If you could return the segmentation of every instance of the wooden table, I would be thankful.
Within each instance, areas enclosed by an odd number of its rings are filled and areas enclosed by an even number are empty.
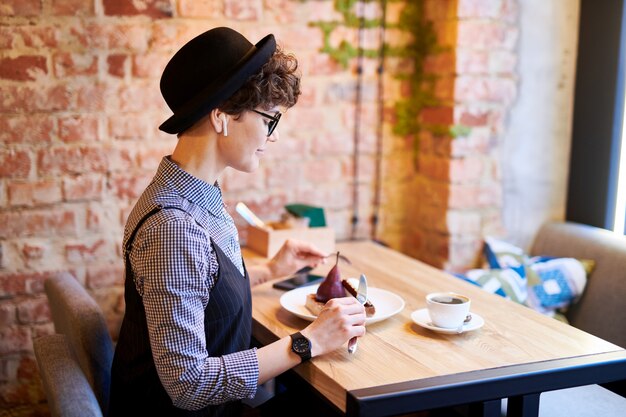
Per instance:
[[[368,241],[339,243],[337,248],[352,261],[352,265],[340,263],[343,278],[366,274],[369,286],[389,290],[401,296],[407,304],[399,314],[380,322],[368,325],[366,335],[360,339],[357,354],[351,355],[343,348],[298,366],[293,370],[336,407],[350,416],[383,416],[464,404],[473,404],[473,410],[482,415],[500,415],[500,398],[509,398],[509,415],[537,415],[540,392],[569,387],[617,381],[623,386],[626,375],[626,350],[601,339],[474,286],[444,272],[392,250]],[[480,329],[458,335],[439,334],[417,325],[409,318],[412,312],[425,306],[424,295],[436,291],[456,291],[472,298],[472,311],[485,319],[485,325]],[[295,316],[280,306],[279,299],[284,292],[272,288],[270,282],[253,288],[253,336],[265,345],[305,327],[310,323]],[[251,263],[259,260],[254,253],[244,250],[245,261]],[[317,273],[325,275],[332,265],[328,264],[318,268]]]

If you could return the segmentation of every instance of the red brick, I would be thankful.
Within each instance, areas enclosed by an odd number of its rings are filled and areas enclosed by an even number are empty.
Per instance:
[[[18,322],[21,324],[32,324],[48,322],[51,318],[47,297],[45,295],[38,297],[24,300],[18,303],[17,310]]]
[[[8,238],[38,236],[42,237],[49,236],[71,236],[76,234],[77,230],[77,221],[76,214],[72,211],[66,210],[59,208],[54,209],[4,212],[0,212],[0,224],[4,224],[0,231],[0,238]]]
[[[3,98],[0,102],[0,113],[21,113],[42,112],[68,110],[72,93],[68,87],[62,85],[56,86],[42,86],[35,88],[19,86],[5,85],[0,85],[0,94]]]
[[[441,181],[448,181],[450,177],[450,159],[445,157],[438,157],[430,155],[425,155],[420,153],[418,157],[419,161],[418,162],[419,172],[429,178]]]
[[[4,300],[0,302],[0,328],[7,327],[16,324],[17,314],[17,309],[15,305],[12,300]]]
[[[98,140],[98,117],[94,115],[75,115],[73,116],[64,116],[59,118],[59,135],[60,139],[67,143],[82,142],[94,142]]]
[[[125,68],[127,60],[127,55],[123,54],[112,54],[107,57],[107,61],[108,73],[113,76],[120,78],[124,78],[126,72]]]
[[[224,18],[223,8],[224,2],[223,0],[179,0],[179,15],[182,17],[198,17],[214,19]]]
[[[27,151],[10,149],[4,150],[0,150],[0,178],[27,178],[30,172],[31,166],[31,158]]]
[[[55,77],[61,78],[75,76],[92,76],[97,74],[98,69],[97,60],[97,56],[91,54],[81,53],[58,53],[53,56],[54,68]]]
[[[106,258],[110,253],[108,246],[103,239],[99,239],[90,244],[80,243],[65,244],[65,256],[68,263],[79,264],[91,263],[99,259]]]
[[[58,38],[60,30],[56,27],[36,25],[13,25],[9,26],[4,26],[0,27],[0,48],[5,49],[10,49],[22,45],[29,48],[55,48],[58,44]]]
[[[63,177],[63,186],[62,184],[63,197],[65,201],[96,200],[102,199],[105,179],[104,176],[96,174],[85,174],[83,175]]]
[[[437,46],[443,48],[449,48],[453,49],[456,47],[458,40],[461,35],[458,29],[460,23],[456,20],[437,20],[439,21],[434,21],[432,27],[435,33],[437,41]]]
[[[466,126],[473,127],[480,126],[484,126],[488,125],[489,120],[491,112],[487,111],[474,111],[466,110],[462,111],[459,117],[459,124]]]
[[[261,0],[252,0],[245,2],[238,0],[224,0],[224,14],[227,19],[230,19],[244,21],[252,21],[259,20],[262,15],[263,6]]]
[[[89,1],[81,0],[52,0],[52,14],[59,16],[90,16],[94,14],[93,2]]]
[[[426,107],[421,110],[420,117],[421,121],[426,124],[434,124],[451,125],[453,122],[454,108],[450,107]]]
[[[24,243],[22,246],[20,251],[23,257],[27,260],[41,260],[47,252],[47,246],[40,244],[34,244]]]
[[[100,112],[104,111],[108,108],[114,110],[118,110],[118,95],[117,88],[112,85],[100,83],[94,84],[82,85],[76,89],[76,108],[88,112]]]
[[[0,345],[0,355],[14,354],[27,351],[32,350],[31,332],[29,328],[22,326],[12,326],[0,329],[0,340],[4,341]]]
[[[148,110],[153,109],[158,109],[163,102],[163,100],[159,90],[151,85],[145,85],[142,83],[138,83],[128,86],[122,86],[117,93],[118,103],[117,111],[128,112],[137,112],[144,113]]]
[[[448,20],[456,18],[457,8],[457,0],[425,0],[423,3],[424,15],[427,19],[432,20]]]
[[[47,115],[29,114],[17,116],[0,115],[0,142],[7,144],[16,143],[39,144],[44,144],[50,142],[55,131],[54,119]]]
[[[170,54],[155,53],[148,53],[135,55],[132,60],[132,76],[139,78],[152,78],[159,79],[163,70],[170,58]]]
[[[86,283],[86,287],[90,289],[105,288],[118,285],[123,285],[124,281],[124,272],[121,261],[116,263],[102,266],[91,266],[87,268]]]
[[[42,56],[24,55],[13,58],[4,58],[0,59],[0,78],[18,81],[24,81],[35,80],[44,74],[48,73],[46,58]]]
[[[152,121],[138,114],[119,113],[109,116],[109,134],[112,138],[119,139],[144,139],[146,136],[146,132],[150,132],[151,129],[155,129],[155,125],[151,125]]]
[[[263,19],[271,19],[281,25],[293,25],[302,24],[302,17],[305,16],[302,12],[302,7],[300,2],[294,2],[290,0],[265,0],[263,3]]]
[[[61,186],[55,181],[48,181],[44,180],[35,182],[16,182],[8,184],[8,194],[9,204],[13,206],[33,206],[43,204],[50,204],[62,201]]]
[[[153,18],[165,18],[172,17],[173,13],[171,1],[163,0],[143,0],[139,1],[127,0],[103,0],[104,13],[108,16],[139,16],[141,15]]]
[[[33,16],[41,14],[42,8],[41,0],[3,0],[2,5],[0,5],[0,16]]]
[[[109,164],[109,170],[112,172],[121,172],[119,171],[127,172],[136,168],[138,162],[137,161],[134,152],[132,152],[127,148],[107,148]]]
[[[140,167],[153,172],[156,170],[164,156],[171,154],[175,144],[170,141],[156,141],[152,142],[153,146],[148,147],[144,147],[138,150],[137,158],[139,167]]]
[[[434,55],[429,55],[425,57],[424,63],[423,70],[428,73],[437,74],[451,74],[455,73],[455,65],[456,57],[454,52],[448,51],[444,51],[446,52],[441,52]]]
[[[36,360],[34,357],[29,355],[30,356],[21,357],[19,366],[17,374],[18,378],[23,379],[21,378],[31,381],[39,377],[39,372]]]
[[[152,174],[140,175],[130,175],[127,173],[123,173],[125,174],[112,176],[109,182],[109,187],[111,187],[116,197],[123,199],[134,199],[138,198],[154,176]]]
[[[107,171],[107,157],[106,152],[103,148],[80,146],[82,147],[57,147],[39,151],[38,156],[38,171],[40,175],[78,174],[99,172],[102,173]]]

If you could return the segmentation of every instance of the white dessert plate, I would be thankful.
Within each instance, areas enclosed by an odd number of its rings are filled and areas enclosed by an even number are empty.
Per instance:
[[[396,294],[386,290],[372,287],[368,287],[368,299],[374,306],[376,310],[374,315],[366,319],[366,325],[381,321],[393,316],[399,312],[404,308],[405,304],[404,300]],[[316,293],[319,285],[312,285],[288,291],[281,296],[280,303],[283,308],[295,315],[306,320],[313,321],[317,317],[308,310],[305,305],[307,294]]]
[[[420,326],[436,332],[447,334],[454,334],[463,333],[481,328],[484,324],[484,319],[479,315],[473,312],[470,313],[472,317],[470,321],[463,325],[461,332],[456,329],[443,328],[436,326],[432,323],[427,308],[422,308],[411,313],[411,319]]]

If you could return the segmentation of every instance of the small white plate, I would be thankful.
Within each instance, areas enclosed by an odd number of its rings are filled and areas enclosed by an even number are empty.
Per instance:
[[[472,312],[470,313],[472,317],[470,321],[463,325],[461,333],[456,329],[443,328],[436,326],[432,323],[427,309],[423,308],[415,311],[411,313],[411,319],[420,326],[436,332],[447,334],[457,334],[475,330],[481,328],[484,324],[484,319],[477,314]]]
[[[405,304],[404,300],[396,294],[386,290],[370,287],[368,289],[368,298],[375,307],[376,311],[374,315],[366,319],[366,325],[384,320],[398,313],[404,308]],[[311,285],[304,287],[298,288],[287,292],[281,296],[280,301],[281,306],[293,314],[301,318],[311,321],[315,320],[317,316],[312,315],[305,305],[307,294],[316,293],[319,285]]]

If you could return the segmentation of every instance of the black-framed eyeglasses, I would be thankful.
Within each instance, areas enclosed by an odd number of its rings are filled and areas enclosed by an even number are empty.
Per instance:
[[[275,129],[282,115],[281,111],[277,111],[274,115],[272,115],[252,109],[252,111],[266,118],[270,119],[269,123],[268,124],[268,130],[267,137],[271,136]]]

